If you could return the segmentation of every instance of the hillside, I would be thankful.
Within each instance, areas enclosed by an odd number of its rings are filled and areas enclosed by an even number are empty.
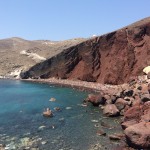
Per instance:
[[[21,74],[22,78],[49,78],[51,77],[71,79],[76,79],[101,83],[118,84],[128,81],[131,76],[141,75],[142,71],[145,66],[150,65],[150,18],[146,18],[135,23],[113,32],[97,37],[95,37],[81,43],[66,49],[57,55],[41,63],[39,63],[32,67],[27,71]]]
[[[55,42],[57,41],[40,40],[34,41],[30,41],[15,37],[13,38],[12,38],[0,40],[0,76],[7,76],[11,74],[13,75],[17,74],[22,70],[26,70],[33,66],[34,65],[51,57],[59,53],[65,49],[72,46],[84,41],[84,39],[74,39],[63,41]]]

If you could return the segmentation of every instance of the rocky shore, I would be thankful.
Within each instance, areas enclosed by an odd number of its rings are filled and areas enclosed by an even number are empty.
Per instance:
[[[103,110],[103,114],[110,117],[113,117],[121,115],[123,118],[121,125],[125,135],[127,144],[131,147],[137,149],[146,149],[146,150],[150,148],[150,79],[147,78],[147,76],[142,76],[135,79],[132,79],[128,84],[124,85],[124,90],[123,87],[121,91],[118,91],[117,87],[115,92],[114,90],[112,94],[111,88],[106,91],[101,91],[101,93],[97,95],[89,95],[86,101],[91,102],[94,106],[98,106],[102,108]]]
[[[89,102],[96,106],[100,107],[100,109],[103,109],[103,114],[108,117],[123,116],[122,122],[121,124],[123,131],[124,129],[124,134],[123,138],[125,135],[126,142],[129,146],[135,149],[149,149],[150,147],[150,80],[148,76],[146,75],[142,75],[144,76],[139,76],[130,80],[128,83],[120,85],[105,85],[98,83],[94,83],[81,81],[65,80],[52,78],[50,79],[29,79],[25,81],[39,82],[42,83],[47,83],[64,86],[68,86],[73,88],[77,88],[81,90],[92,90],[94,94],[89,94],[86,100],[84,100],[84,104]],[[118,135],[113,134],[110,138],[118,138],[119,135]],[[120,137],[119,137],[120,140],[122,138]]]

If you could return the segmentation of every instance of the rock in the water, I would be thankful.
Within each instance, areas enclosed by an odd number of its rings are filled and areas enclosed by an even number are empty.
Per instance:
[[[114,134],[108,136],[110,140],[121,140],[121,139],[120,135]]]
[[[96,123],[100,122],[97,120],[91,120],[91,122]]]
[[[41,126],[37,129],[39,130],[43,130],[47,127],[43,125],[44,126]]]
[[[56,99],[52,97],[52,99],[51,97],[49,101],[53,102],[57,100]]]
[[[91,94],[89,94],[87,100],[89,102],[90,102],[95,106],[99,106],[101,104],[105,104],[106,100],[105,98],[100,95],[102,94],[97,95]]]
[[[72,109],[72,107],[66,107],[67,111],[68,110]]]
[[[46,117],[53,117],[53,113],[52,112],[48,107],[47,110],[43,112],[43,116]]]
[[[134,147],[138,149],[143,148],[141,149],[146,148],[150,148],[150,122],[143,122],[136,124],[128,127],[128,128],[125,129],[125,133],[127,140],[127,141],[129,145]]]
[[[101,121],[101,126],[105,128],[112,128],[110,125],[105,122]]]
[[[47,141],[42,141],[41,144],[43,145],[47,144]]]
[[[104,107],[103,111],[103,115],[104,114],[108,116],[118,116],[119,115],[119,111],[115,105],[113,104],[108,104]]]
[[[55,107],[54,110],[56,111],[60,111],[62,110],[58,107]]]

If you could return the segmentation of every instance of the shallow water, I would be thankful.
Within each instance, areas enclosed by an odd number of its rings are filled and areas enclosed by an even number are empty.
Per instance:
[[[100,149],[112,149],[118,145],[118,143],[110,141],[107,135],[116,132],[120,133],[121,129],[119,124],[120,118],[103,118],[101,110],[90,105],[87,107],[82,107],[81,105],[83,100],[88,94],[88,92],[82,92],[71,88],[59,87],[51,85],[45,84],[33,83],[20,81],[6,80],[0,80],[0,144],[4,144],[7,145],[8,149],[18,149],[29,148],[33,147],[46,150],[77,150]],[[48,107],[54,112],[54,117],[50,118],[44,118],[42,115],[43,110]],[[100,136],[96,134],[98,130],[103,130],[108,134],[105,136]],[[102,121],[112,126],[105,128],[100,125]],[[57,98],[55,102],[51,102],[49,101],[51,97]],[[62,111],[55,111],[54,108],[56,107],[60,107]]]

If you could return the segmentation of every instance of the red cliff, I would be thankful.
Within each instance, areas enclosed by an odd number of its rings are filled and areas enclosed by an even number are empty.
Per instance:
[[[130,77],[135,76],[142,74],[143,67],[150,65],[150,18],[147,18],[128,26],[113,32],[97,37],[92,38],[79,44],[74,46],[67,49],[55,56],[45,61],[34,66],[27,71],[21,74],[21,78],[48,78],[53,77],[60,78],[73,79],[77,79],[86,81],[104,83],[115,84],[119,84],[128,81]]]

